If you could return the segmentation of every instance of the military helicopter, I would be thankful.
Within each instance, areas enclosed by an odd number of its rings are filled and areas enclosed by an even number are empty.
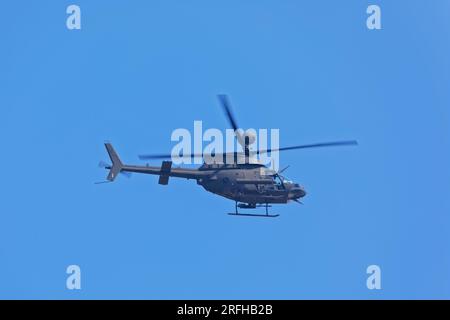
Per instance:
[[[243,152],[224,153],[215,155],[215,159],[223,157],[222,163],[207,161],[204,154],[198,154],[182,155],[194,158],[203,158],[203,164],[197,168],[172,168],[172,154],[151,154],[139,155],[140,160],[153,160],[158,159],[163,160],[161,166],[137,165],[131,165],[123,164],[111,143],[106,142],[105,146],[112,164],[100,162],[100,166],[108,170],[107,180],[99,183],[113,182],[119,173],[127,174],[136,173],[159,175],[158,184],[167,185],[170,177],[193,179],[206,190],[210,192],[234,201],[236,209],[229,215],[240,216],[265,217],[278,217],[278,214],[269,213],[269,208],[273,204],[285,204],[289,202],[301,203],[300,199],[306,195],[305,189],[300,185],[286,178],[282,174],[288,167],[278,171],[272,170],[255,160],[255,156],[272,152],[321,147],[358,145],[356,140],[327,142],[261,150],[251,150],[250,146],[255,140],[254,134],[240,130],[234,117],[228,97],[224,95],[217,96],[229,123],[233,129],[238,142],[242,147]],[[265,207],[265,214],[249,213],[242,213],[237,209],[254,209],[258,207]]]

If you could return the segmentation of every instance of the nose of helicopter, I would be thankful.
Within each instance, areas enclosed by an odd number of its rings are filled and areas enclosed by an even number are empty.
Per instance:
[[[306,192],[304,188],[299,186],[297,187],[295,187],[291,188],[290,192],[292,196],[292,198],[296,199],[304,197],[306,194]]]

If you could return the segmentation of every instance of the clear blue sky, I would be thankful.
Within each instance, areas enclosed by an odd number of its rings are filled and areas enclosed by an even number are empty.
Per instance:
[[[0,195],[0,298],[446,298],[450,298],[450,113],[450,3],[446,1],[316,1],[41,1],[4,1],[0,16],[0,120],[1,164]],[[135,175],[130,179],[120,177],[114,184],[94,185],[95,181],[103,180],[107,173],[97,167],[98,160],[108,160],[102,141],[111,140],[126,163],[140,163],[137,154],[171,151],[170,133],[176,128],[192,128],[194,120],[203,120],[205,127],[228,128],[215,97],[217,93],[229,93],[241,127],[280,128],[280,145],[289,145],[341,139],[358,139],[358,148],[334,148],[287,152],[281,156],[281,166],[289,164],[288,177],[304,185],[308,192],[303,205],[293,204],[275,207],[279,219],[254,219],[230,217],[224,213],[233,209],[233,202],[208,193],[191,181],[172,179],[167,187],[158,185],[156,176]],[[372,3],[382,6],[382,31],[369,31],[366,27],[366,7]],[[66,7],[74,2],[82,9],[82,31],[66,30]],[[65,288],[67,265],[78,264],[82,271],[82,291],[70,291]],[[375,263],[382,269],[382,291],[366,289],[366,268]]]

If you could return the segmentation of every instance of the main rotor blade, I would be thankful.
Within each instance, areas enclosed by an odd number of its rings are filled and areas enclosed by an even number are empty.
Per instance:
[[[315,148],[320,147],[343,146],[356,145],[358,144],[356,140],[350,140],[348,141],[340,141],[319,143],[302,145],[286,147],[279,148],[275,149],[271,149],[251,151],[250,152],[251,155],[257,155],[277,151],[285,151],[298,149]],[[139,159],[143,160],[160,159],[171,159],[173,155],[169,154],[142,154],[144,155],[139,155]],[[178,156],[182,157],[200,158],[204,157],[204,154],[184,154]],[[235,152],[233,153],[218,153],[214,156],[227,156],[233,154],[244,156],[244,152]],[[287,169],[288,168],[284,168],[280,173]]]
[[[289,165],[288,165],[279,171],[278,170],[278,174],[281,174],[291,166]]]
[[[274,149],[270,149],[253,151],[253,153],[258,155],[260,154],[277,151],[283,151],[299,149],[313,148],[322,147],[341,146],[356,145],[358,144],[356,140],[350,140],[348,141],[341,141],[329,142],[310,144],[294,146],[278,148]]]
[[[231,110],[231,105],[229,101],[228,96],[224,94],[219,94],[217,96],[227,118],[237,137],[238,141],[242,146],[243,140],[241,135],[238,130],[238,126],[236,121]],[[160,159],[171,159],[173,155],[169,154],[146,154],[142,155],[139,155],[139,159],[143,160]],[[196,158],[201,158],[205,155],[201,154],[184,154],[183,157],[191,157],[191,159]],[[221,155],[226,155],[225,153]],[[219,155],[221,154],[216,154]]]
[[[244,132],[240,130],[238,130],[239,128],[236,120],[232,112],[231,105],[231,104],[227,95],[223,94],[220,94],[217,96],[221,104],[228,121],[233,129],[237,138],[238,143],[245,149],[246,149],[245,145]]]
[[[230,152],[226,153],[204,154],[183,154],[178,156],[181,158],[186,157],[190,157],[191,159],[198,158],[204,158],[208,156],[215,157],[227,157],[231,156],[235,157],[244,156],[246,155],[242,152]],[[162,159],[171,159],[173,155],[169,154],[143,154],[145,155],[140,155],[138,156],[140,160]]]
[[[231,105],[229,101],[228,96],[224,94],[219,94],[217,96],[221,104],[225,114],[231,126],[234,130],[235,132],[238,128],[238,126],[234,116],[231,110]]]
[[[138,155],[139,159],[143,160],[160,159],[171,159],[173,155],[169,154],[145,154],[143,155]],[[203,157],[203,154],[185,154],[183,155],[179,155],[180,157],[184,157],[199,158]]]

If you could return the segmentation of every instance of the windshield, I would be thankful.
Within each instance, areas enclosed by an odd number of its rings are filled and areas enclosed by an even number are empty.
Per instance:
[[[283,183],[292,184],[293,182],[292,180],[284,176],[281,176]]]
[[[291,184],[294,182],[288,178],[278,175],[275,175],[274,178],[274,180],[277,185],[287,184]]]
[[[282,185],[282,181],[278,175],[277,175],[273,177],[276,184],[277,185]]]

